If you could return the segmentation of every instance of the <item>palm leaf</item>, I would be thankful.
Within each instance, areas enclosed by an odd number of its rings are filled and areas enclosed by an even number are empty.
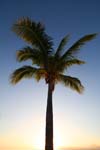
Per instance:
[[[12,30],[19,36],[23,39],[30,44],[35,45],[35,46],[40,48],[42,51],[46,51],[46,53],[48,49],[49,51],[52,47],[52,43],[53,45],[52,41],[51,37],[50,37],[45,33],[45,29],[43,25],[39,22],[37,23],[32,21],[28,18],[23,18],[19,20],[13,25]]]
[[[88,42],[93,39],[97,36],[96,32],[95,34],[92,34],[86,35],[76,42],[66,51],[62,57],[62,59],[66,59],[66,57],[73,57],[74,54],[77,54],[81,47],[87,42]]]
[[[28,46],[26,47],[25,47],[22,49],[17,51],[17,60],[20,62],[25,61],[29,59],[32,60],[32,64],[37,64],[35,65],[43,66],[44,62],[44,61],[43,57],[44,59],[42,52],[35,48],[34,49]]]
[[[38,68],[36,72],[35,73],[35,78],[38,82],[41,78],[42,79],[46,77],[46,73],[45,69],[41,68]]]
[[[68,35],[64,37],[61,41],[55,54],[55,57],[60,55],[63,50],[69,39],[69,35]]]
[[[69,67],[73,65],[78,65],[85,64],[85,61],[84,61],[77,59],[73,58],[75,59],[72,59],[65,61],[63,65],[66,67]]]
[[[15,70],[12,74],[11,77],[11,83],[14,84],[18,83],[22,78],[30,78],[34,77],[34,75],[37,71],[38,69],[34,67],[28,66],[24,66],[20,68]]]
[[[67,86],[76,91],[79,93],[82,93],[84,89],[84,88],[79,79],[74,77],[64,75],[60,74],[59,77],[59,81],[61,82],[66,86]]]
[[[26,46],[28,47],[24,47],[24,48],[17,51],[17,59],[19,62],[29,60],[27,59],[31,59],[31,61],[34,57],[34,53],[38,50],[34,49],[30,48],[32,47]]]

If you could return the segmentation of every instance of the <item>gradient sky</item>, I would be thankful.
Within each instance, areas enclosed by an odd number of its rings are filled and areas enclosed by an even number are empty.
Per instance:
[[[54,38],[55,48],[56,48],[60,40],[67,34],[71,34],[71,38],[68,46],[69,46],[78,39],[86,34],[93,33],[100,33],[100,0],[56,0],[1,0],[0,3],[0,64],[1,71],[0,76],[0,144],[0,150],[6,148],[15,148],[28,147],[33,148],[37,147],[39,148],[44,146],[45,124],[46,99],[47,97],[47,87],[44,81],[38,83],[32,79],[30,80],[24,80],[15,86],[11,86],[9,79],[11,74],[13,70],[28,62],[20,63],[16,62],[16,50],[17,50],[27,45],[11,31],[11,27],[16,20],[22,17],[29,17],[36,21],[40,21],[46,26],[46,30],[49,35]],[[63,85],[58,84],[54,93],[53,99],[54,109],[54,127],[55,145],[60,147],[81,147],[96,146],[100,146],[100,85],[99,81],[100,75],[100,34],[96,39],[85,45],[80,51],[79,57],[87,62],[84,66],[75,66],[68,70],[68,74],[79,78],[82,82],[85,87],[85,92],[81,95],[77,94],[76,92],[62,86]]]

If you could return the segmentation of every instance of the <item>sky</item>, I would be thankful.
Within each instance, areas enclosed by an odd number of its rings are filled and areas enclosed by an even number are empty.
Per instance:
[[[35,21],[41,21],[45,25],[47,34],[48,34],[52,37],[55,44],[54,46],[55,50],[60,41],[65,35],[70,34],[70,39],[69,43],[66,47],[66,50],[73,43],[84,35],[92,33],[100,33],[100,1],[98,0],[54,0],[1,0],[0,3],[0,64],[1,71],[0,76],[0,145],[0,150],[7,149],[5,150],[23,148],[28,149],[33,149],[37,148],[41,149],[44,147],[45,135],[45,116],[46,108],[47,90],[47,86],[43,80],[38,83],[33,79],[29,80],[23,80],[15,86],[11,85],[10,80],[10,76],[13,71],[19,67],[28,63],[29,62],[19,63],[16,60],[16,51],[28,44],[14,34],[11,29],[13,24],[19,19],[23,17],[29,17]],[[54,140],[55,148],[59,148],[61,147],[65,148],[70,147],[100,147],[100,96],[99,92],[100,86],[99,82],[100,72],[100,67],[99,69],[100,61],[100,35],[98,35],[96,39],[86,44],[80,51],[78,55],[79,58],[86,61],[86,64],[81,66],[75,66],[70,68],[67,73],[72,76],[78,77],[81,81],[85,88],[84,94],[80,95],[74,91],[59,84],[56,87],[53,97],[54,119]]]

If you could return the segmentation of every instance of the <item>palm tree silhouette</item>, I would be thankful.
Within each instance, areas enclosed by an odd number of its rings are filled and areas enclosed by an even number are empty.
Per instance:
[[[67,67],[68,68],[73,65],[80,65],[86,63],[83,61],[78,59],[76,56],[77,53],[84,44],[89,41],[96,37],[97,34],[92,34],[86,35],[74,43],[68,50],[64,51],[64,48],[67,43],[69,39],[69,35],[65,36],[61,41],[57,49],[55,51],[53,48],[53,43],[52,38],[47,35],[45,31],[45,27],[39,22],[35,22],[28,18],[24,18],[20,19],[13,25],[12,30],[20,37],[30,45],[30,46],[25,47],[17,51],[17,60],[20,62],[28,60],[28,59],[32,61],[32,66],[24,66],[14,71],[11,76],[11,83],[14,84],[18,83],[21,79],[26,78],[33,78],[39,81],[40,79],[44,79],[46,83],[47,85],[48,83],[48,95],[47,102],[46,117],[46,121],[45,142],[45,150],[53,150],[53,114],[52,97],[53,91],[54,93],[55,86],[58,82],[62,83],[66,86],[70,87],[71,89],[75,90],[79,93],[83,93],[82,92],[84,88],[79,79],[74,77],[68,76],[66,75],[67,71]]]

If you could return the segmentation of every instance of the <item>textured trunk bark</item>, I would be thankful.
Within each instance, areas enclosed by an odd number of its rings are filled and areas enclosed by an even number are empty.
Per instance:
[[[53,112],[52,99],[52,95],[53,91],[51,90],[51,86],[49,82],[48,87],[48,95],[47,102],[46,117],[46,129],[45,133],[46,131],[45,136],[45,150],[53,150]]]

